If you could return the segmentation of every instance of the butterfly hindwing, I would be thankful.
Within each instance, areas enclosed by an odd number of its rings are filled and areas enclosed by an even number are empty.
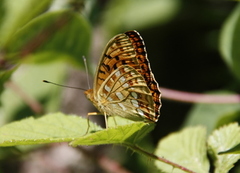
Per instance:
[[[153,105],[153,101],[151,93],[145,82],[144,78],[135,69],[127,65],[123,65],[111,73],[103,83],[103,84],[99,89],[97,93],[97,100],[102,103],[100,107],[103,112],[107,112],[111,115],[122,116],[120,117],[126,118],[137,121],[146,121],[154,119],[155,114]]]

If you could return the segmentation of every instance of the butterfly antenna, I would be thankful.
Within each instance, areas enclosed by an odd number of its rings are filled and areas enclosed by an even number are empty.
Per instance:
[[[43,80],[43,82],[52,84],[58,86],[69,88],[75,89],[82,90],[86,91],[86,89],[77,87],[68,86],[59,84],[45,80]]]
[[[89,75],[88,66],[87,65],[87,61],[85,56],[81,57],[83,58],[85,68],[87,77],[88,88],[90,89]]]

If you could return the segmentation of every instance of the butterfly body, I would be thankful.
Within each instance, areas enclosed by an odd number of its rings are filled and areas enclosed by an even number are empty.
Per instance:
[[[137,31],[129,31],[125,33],[117,35],[109,41],[106,48],[103,53],[96,72],[93,89],[88,89],[85,93],[88,99],[93,102],[94,106],[103,114],[106,116],[118,116],[136,121],[157,122],[159,115],[160,115],[159,110],[161,106],[160,97],[160,91],[157,83],[155,80],[150,68],[149,61],[148,61],[144,43],[141,37]]]

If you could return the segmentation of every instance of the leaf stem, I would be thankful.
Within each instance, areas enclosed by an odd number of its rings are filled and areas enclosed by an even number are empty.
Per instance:
[[[162,162],[172,166],[175,168],[177,168],[188,173],[197,173],[185,167],[173,162],[166,159],[162,157],[159,157],[153,154],[146,151],[135,145],[123,144],[124,145],[128,147],[134,151],[135,151],[141,154],[145,155],[154,159]]]

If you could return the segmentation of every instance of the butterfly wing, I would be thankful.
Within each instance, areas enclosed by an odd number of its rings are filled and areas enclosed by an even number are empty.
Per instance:
[[[149,122],[156,121],[154,107],[154,103],[151,92],[146,84],[145,80],[140,73],[130,66],[126,65],[122,65],[112,72],[105,80],[97,92],[97,97],[98,103],[97,107],[104,113],[105,112],[110,115],[120,116],[124,118],[130,119],[136,121],[144,121]]]
[[[135,58],[137,59],[139,66],[141,70],[138,70],[142,76],[143,76],[152,95],[154,101],[155,115],[155,119],[159,120],[158,119],[160,115],[161,101],[161,94],[157,81],[156,81],[153,73],[152,73],[149,61],[147,57],[146,47],[142,38],[138,32],[134,30],[135,31],[129,31],[125,33],[129,38],[134,48],[136,57]]]
[[[140,69],[136,56],[134,48],[129,38],[126,34],[118,34],[113,38],[109,41],[102,55],[98,65],[97,73],[95,77],[93,90],[96,91],[100,88],[102,84],[109,75],[115,70],[122,65],[136,66],[133,68],[137,68]]]
[[[144,88],[147,88],[150,93],[150,97],[152,97],[153,103],[151,102],[145,105],[145,108],[152,104],[151,109],[153,108],[155,113],[154,117],[150,116],[146,116],[145,118],[151,121],[156,122],[160,114],[159,111],[161,106],[160,95],[161,94],[157,83],[152,72],[151,71],[145,47],[143,40],[137,31],[129,31],[125,33],[117,35],[109,41],[103,53],[100,61],[98,67],[95,77],[94,82],[94,86],[93,90],[88,90],[86,93],[87,96],[102,113],[101,108],[98,107],[99,92],[104,90],[102,89],[105,85],[104,81],[105,82],[107,78],[112,75],[113,72],[121,72],[118,68],[122,69],[121,66],[128,66],[132,67],[137,74],[135,74],[143,79],[141,83],[145,84]],[[125,108],[132,108],[126,105],[125,104]],[[144,106],[144,102],[138,103]],[[106,113],[110,115],[110,111],[104,113]],[[115,91],[115,88],[110,91]]]

